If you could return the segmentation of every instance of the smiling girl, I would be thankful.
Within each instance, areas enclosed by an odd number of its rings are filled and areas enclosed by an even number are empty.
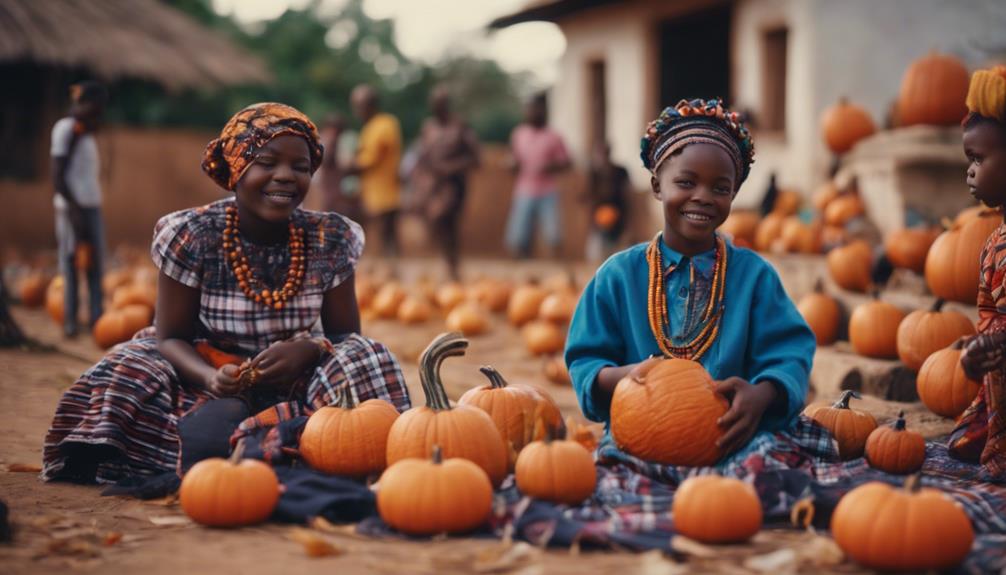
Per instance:
[[[129,475],[148,475],[177,469],[180,437],[196,435],[202,451],[189,456],[182,468],[203,457],[227,452],[229,435],[244,418],[267,407],[286,402],[284,413],[298,415],[335,402],[342,393],[351,393],[360,401],[371,398],[387,399],[402,411],[411,405],[399,366],[385,347],[359,335],[360,322],[354,289],[354,271],[365,241],[359,225],[337,214],[299,209],[323,154],[315,126],[300,112],[283,104],[265,103],[249,106],[235,115],[207,148],[202,167],[217,184],[234,194],[224,200],[167,215],[156,224],[151,254],[160,271],[155,325],[110,351],[63,395],[45,442],[43,478],[107,482]],[[254,379],[242,378],[236,365],[213,366],[197,349],[201,343],[248,360]]]
[[[804,431],[823,453],[829,450],[830,440],[797,416],[804,406],[815,343],[814,336],[790,300],[773,268],[755,252],[733,246],[715,231],[729,215],[732,203],[753,162],[753,142],[741,120],[718,101],[691,100],[666,109],[647,129],[642,142],[642,161],[651,174],[652,195],[662,206],[664,228],[650,241],[614,255],[600,267],[582,295],[570,327],[565,357],[581,407],[587,418],[608,423],[611,398],[617,383],[642,361],[653,355],[698,360],[717,382],[717,390],[730,401],[730,408],[719,422],[724,432],[719,444],[727,459],[742,458],[755,451],[764,454],[785,442],[797,454]],[[607,434],[600,455],[632,460],[617,450]]]

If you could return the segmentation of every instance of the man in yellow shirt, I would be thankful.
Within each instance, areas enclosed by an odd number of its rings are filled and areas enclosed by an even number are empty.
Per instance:
[[[370,85],[359,85],[351,92],[351,105],[355,114],[363,123],[355,159],[347,169],[348,173],[359,174],[363,207],[370,224],[380,224],[382,249],[385,255],[398,256],[397,220],[400,204],[399,164],[401,155],[402,139],[398,120],[392,115],[380,112],[378,94]]]

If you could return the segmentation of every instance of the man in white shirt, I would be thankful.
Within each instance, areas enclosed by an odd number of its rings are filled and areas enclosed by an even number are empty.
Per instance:
[[[72,86],[70,115],[57,121],[52,129],[51,150],[52,163],[51,167],[54,190],[55,224],[60,270],[65,282],[64,307],[64,334],[68,337],[76,336],[78,329],[77,320],[78,294],[77,271],[84,271],[88,280],[89,308],[89,322],[92,327],[102,312],[102,263],[104,248],[104,237],[101,213],[101,192],[98,179],[99,171],[98,147],[93,134],[98,129],[107,101],[107,92],[104,86],[96,82],[86,81]]]

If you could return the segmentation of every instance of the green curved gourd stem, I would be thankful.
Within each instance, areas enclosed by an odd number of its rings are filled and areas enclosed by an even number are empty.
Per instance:
[[[845,390],[839,400],[833,405],[833,408],[838,409],[850,409],[849,404],[850,398],[855,398],[860,399],[861,396],[856,392],[852,390]]]
[[[906,428],[906,423],[904,417],[904,412],[903,410],[899,412],[898,417],[892,426],[893,429],[897,431],[904,431]]]
[[[508,384],[501,374],[497,370],[491,366],[482,366],[478,370],[489,379],[491,388],[498,389],[506,388]]]
[[[468,346],[468,341],[460,332],[447,332],[437,336],[422,353],[420,359],[420,376],[421,386],[425,394],[427,407],[436,410],[446,410],[451,409],[450,402],[440,378],[440,366],[445,358],[455,356],[463,356]]]

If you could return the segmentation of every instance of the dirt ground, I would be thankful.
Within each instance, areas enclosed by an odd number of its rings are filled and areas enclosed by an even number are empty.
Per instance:
[[[765,530],[750,543],[713,549],[679,541],[680,554],[672,558],[656,553],[602,552],[554,549],[544,551],[523,543],[506,544],[494,539],[455,538],[421,542],[370,539],[355,535],[351,526],[317,526],[309,532],[332,544],[339,554],[310,559],[298,541],[307,531],[278,523],[237,530],[208,529],[191,524],[171,501],[143,502],[128,498],[100,497],[100,487],[41,483],[34,472],[15,472],[20,464],[39,465],[43,438],[60,394],[85,369],[102,355],[87,336],[65,342],[44,311],[15,308],[15,315],[28,335],[59,347],[58,353],[0,350],[0,486],[0,497],[7,503],[15,530],[14,544],[0,544],[0,571],[7,573],[143,573],[150,575],[185,573],[272,573],[320,566],[355,573],[613,573],[668,574],[688,571],[736,573],[780,572],[794,567],[801,572],[859,572],[853,565],[842,561],[830,539],[797,530]],[[512,382],[532,382],[548,389],[567,415],[580,416],[572,390],[547,382],[541,374],[542,361],[530,358],[520,343],[518,332],[497,316],[490,334],[472,340],[467,356],[445,362],[443,372],[449,395],[455,400],[464,390],[484,382],[476,367],[491,363]],[[433,320],[424,326],[405,328],[394,322],[376,321],[365,323],[364,333],[386,343],[400,358],[415,404],[422,401],[415,358],[431,338],[442,330],[442,320]],[[948,423],[927,415],[921,404],[898,404],[868,398],[863,405],[883,420],[906,408],[910,425],[933,437],[946,432]],[[556,271],[547,264],[522,268],[519,275]]]

